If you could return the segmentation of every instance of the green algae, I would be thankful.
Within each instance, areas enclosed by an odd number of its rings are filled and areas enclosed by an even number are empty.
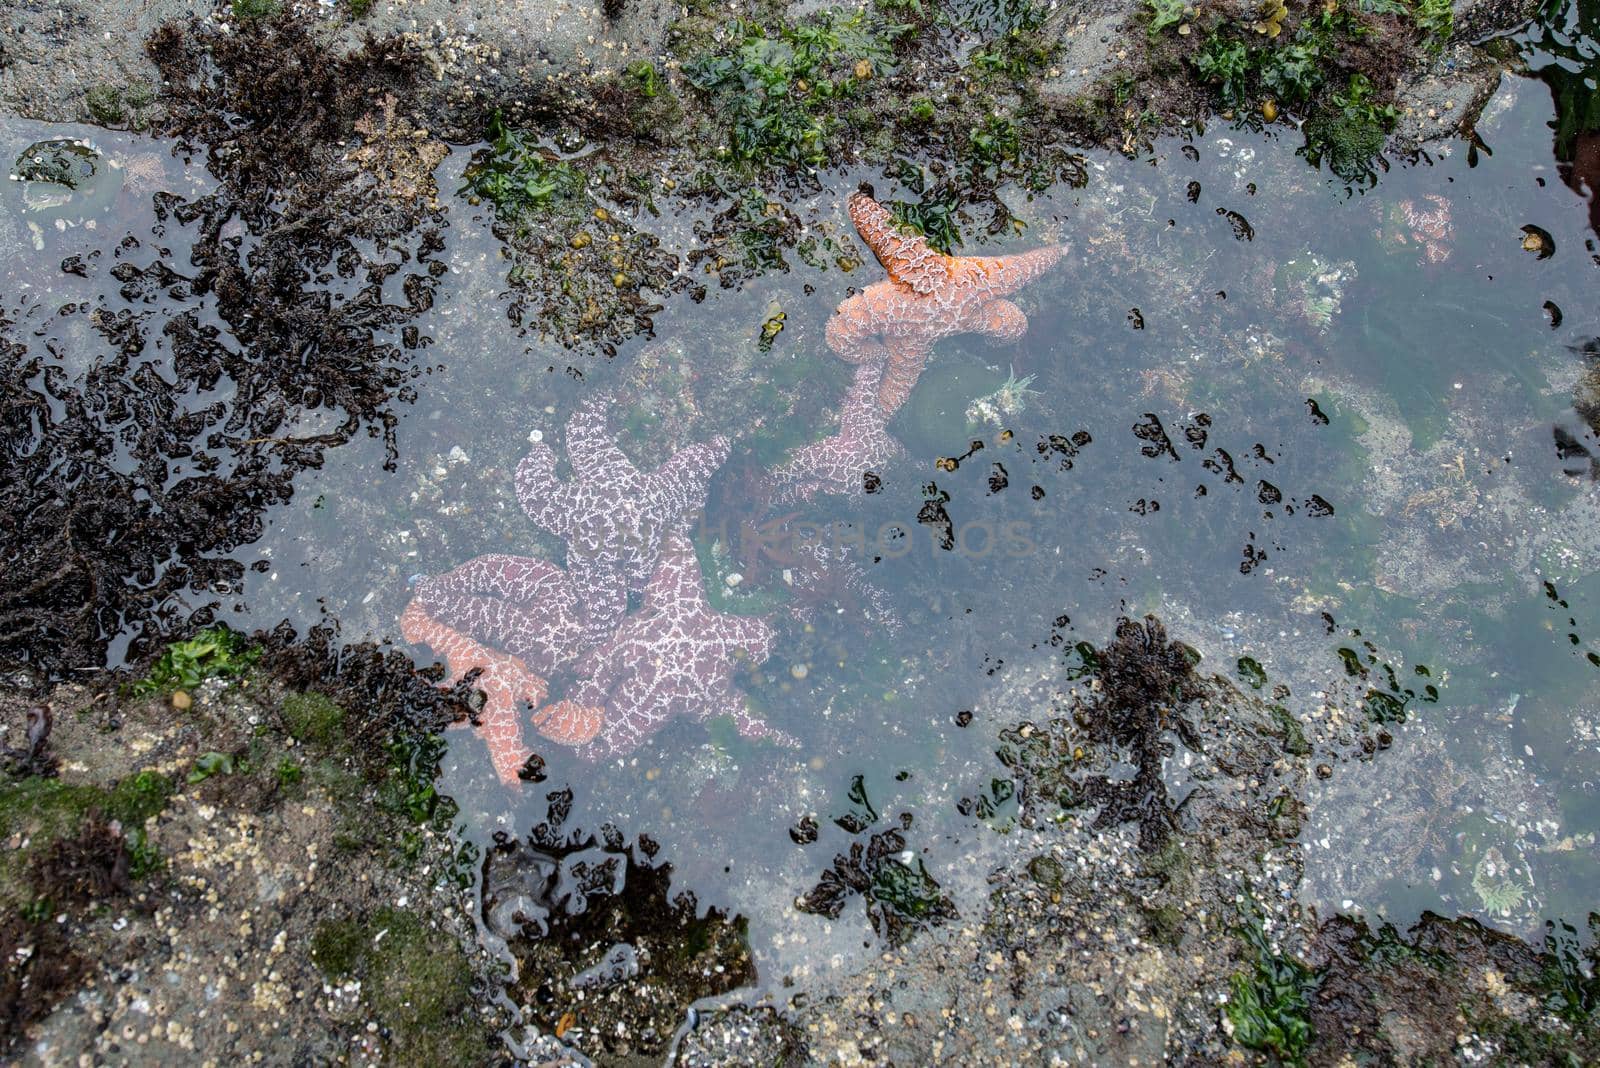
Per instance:
[[[1394,104],[1378,102],[1371,82],[1364,74],[1352,73],[1345,89],[1333,93],[1327,106],[1318,109],[1306,123],[1304,129],[1306,141],[1302,151],[1313,166],[1321,166],[1325,161],[1330,171],[1342,181],[1369,183],[1376,181],[1375,161],[1381,154],[1399,113]]]
[[[1236,668],[1238,676],[1254,690],[1261,690],[1267,681],[1266,673],[1258,661],[1251,657],[1245,656],[1238,658]]]
[[[279,705],[286,732],[298,742],[326,749],[336,748],[344,738],[346,712],[341,706],[325,695],[315,692],[288,694]]]
[[[695,57],[684,65],[687,80],[713,103],[725,122],[727,142],[722,151],[731,159],[745,165],[779,163],[819,165],[825,162],[841,125],[840,105],[860,95],[869,80],[887,75],[894,69],[893,44],[911,27],[889,22],[872,9],[850,12],[831,8],[809,19],[766,25],[738,19],[732,26],[727,48]]]
[[[1317,985],[1314,970],[1289,954],[1276,952],[1268,941],[1259,917],[1252,912],[1236,932],[1254,959],[1248,969],[1235,973],[1230,980],[1231,994],[1223,1010],[1234,1040],[1247,1048],[1268,1053],[1288,1064],[1302,1064],[1314,1038],[1310,1017],[1310,998]]]
[[[268,19],[279,14],[282,9],[281,0],[232,0],[231,9],[234,18],[242,22],[249,22]]]
[[[92,784],[67,782],[53,778],[31,777],[0,785],[0,840],[16,838],[24,844],[0,852],[0,900],[19,905],[30,898],[26,877],[31,864],[55,843],[79,835],[93,814],[121,823],[132,860],[130,874],[137,879],[159,867],[159,858],[147,844],[144,824],[161,811],[174,791],[169,778],[149,770],[122,778],[108,788]]]
[[[93,122],[101,126],[127,129],[137,131],[145,129],[149,124],[149,112],[156,99],[156,90],[146,82],[132,82],[126,85],[103,84],[92,87],[84,93],[84,106]]]
[[[360,980],[362,998],[384,1032],[387,1052],[398,1063],[441,1065],[480,1065],[492,1059],[482,1029],[474,1023],[473,973],[470,963],[453,938],[428,928],[414,913],[395,908],[383,908],[362,919],[348,918],[323,922],[309,945],[312,960],[325,975],[334,980]]]
[[[172,643],[155,663],[146,677],[134,683],[130,691],[136,696],[171,693],[178,690],[190,690],[209,678],[237,676],[246,670],[260,658],[261,651],[244,636],[224,626],[218,626],[202,631],[193,638]]]
[[[233,775],[238,768],[233,754],[211,751],[199,756],[186,778],[187,783],[191,785],[197,784],[215,776]]]
[[[580,209],[585,180],[581,172],[538,143],[528,132],[509,127],[497,111],[490,121],[488,150],[477,154],[464,173],[467,193],[494,205],[498,212],[511,219],[556,208]]]

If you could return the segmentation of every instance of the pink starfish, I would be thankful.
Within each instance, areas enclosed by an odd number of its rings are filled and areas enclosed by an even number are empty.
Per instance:
[[[826,325],[826,342],[835,353],[849,362],[885,364],[876,399],[886,415],[891,415],[907,398],[937,340],[964,332],[978,332],[1003,340],[1018,340],[1027,329],[1026,315],[1008,297],[1055,265],[1067,250],[1065,245],[1044,247],[1023,253],[996,257],[950,257],[931,249],[925,238],[902,232],[888,211],[864,191],[851,194],[847,207],[858,232],[890,276],[887,281],[876,283],[844,301]]]
[[[573,475],[569,481],[556,477],[556,456],[548,446],[538,444],[519,466],[515,479],[518,501],[534,522],[567,541],[566,572],[581,605],[584,630],[592,643],[602,641],[625,615],[629,593],[642,591],[649,579],[665,531],[704,506],[708,481],[729,454],[729,442],[723,436],[684,448],[653,472],[640,472],[618,446],[605,425],[610,398],[598,395],[583,402],[567,423],[566,451]]]
[[[702,720],[721,715],[732,717],[740,734],[796,746],[795,740],[751,715],[731,678],[736,664],[742,657],[758,665],[770,655],[774,632],[765,620],[717,612],[708,604],[695,551],[686,534],[676,529],[663,538],[660,560],[647,586],[643,609],[623,621],[612,637],[578,663],[579,683],[546,713],[583,722],[603,720],[599,735],[579,750],[580,755],[591,760],[630,753],[674,717],[683,715]]]
[[[809,500],[819,492],[839,494],[864,493],[869,473],[875,475],[890,461],[905,452],[886,429],[886,418],[877,401],[883,365],[879,362],[863,362],[856,368],[853,385],[842,402],[839,430],[835,434],[797,450],[791,458],[768,476],[774,501]]]
[[[547,675],[589,650],[580,606],[566,574],[551,563],[532,557],[492,554],[475,558],[445,574],[418,581],[414,600],[432,619],[475,640],[508,652],[535,670]]]
[[[1393,209],[1397,224],[1391,235],[1394,244],[1401,247],[1411,246],[1420,249],[1419,264],[1430,266],[1442,264],[1450,258],[1453,250],[1454,231],[1451,219],[1451,203],[1439,194],[1426,194],[1421,197],[1422,203],[1411,199],[1400,200]]]
[[[520,658],[485,645],[430,617],[417,600],[411,601],[400,618],[401,633],[407,642],[427,646],[438,656],[445,657],[448,673],[443,683],[449,683],[479,669],[475,684],[486,696],[478,724],[498,778],[507,785],[519,784],[519,772],[533,751],[523,742],[522,711],[525,704],[537,707],[549,691],[545,679],[532,672]],[[594,738],[601,726],[598,717],[574,716],[574,709],[537,715],[534,720],[541,732],[555,741],[571,745],[582,744]]]

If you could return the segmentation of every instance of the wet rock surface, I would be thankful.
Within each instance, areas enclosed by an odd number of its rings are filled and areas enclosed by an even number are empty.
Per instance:
[[[446,813],[423,802],[425,783],[352,746],[356,720],[323,692],[294,692],[282,681],[298,670],[295,657],[273,659],[274,671],[138,696],[115,684],[56,686],[43,697],[54,719],[46,744],[57,763],[54,775],[10,775],[0,786],[0,815],[6,836],[0,869],[5,914],[7,1025],[2,1037],[13,1054],[35,1064],[200,1062],[372,1059],[382,1050],[449,1064],[487,1064],[503,1055],[494,1035],[506,1022],[495,1003],[476,997],[493,965],[474,935],[470,867],[464,876]],[[0,711],[8,730],[25,718],[10,690]]]
[[[144,51],[144,41],[164,24],[210,13],[214,6],[209,0],[141,0],[130,4],[29,0],[8,5],[3,15],[4,44],[0,44],[0,110],[29,118],[61,122],[92,121],[109,125],[145,125],[165,111],[160,101],[160,74]]]

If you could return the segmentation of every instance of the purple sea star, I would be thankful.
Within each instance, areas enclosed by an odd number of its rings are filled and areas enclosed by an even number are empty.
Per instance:
[[[642,473],[623,453],[606,427],[610,398],[599,394],[582,403],[567,423],[566,452],[573,473],[570,481],[556,477],[557,456],[548,446],[538,444],[519,466],[515,479],[517,499],[534,522],[567,541],[566,571],[582,608],[583,625],[590,641],[601,642],[625,616],[629,592],[641,592],[649,580],[664,533],[687,515],[704,507],[708,480],[729,455],[729,442],[724,436],[686,447],[652,472]]]
[[[546,561],[529,557],[493,554],[478,557],[444,574],[419,580],[415,590],[416,603],[434,620],[477,641],[513,654],[538,674],[548,675],[590,649],[579,601],[565,571]]]
[[[887,462],[903,454],[903,449],[887,431],[885,416],[876,399],[883,373],[882,360],[857,364],[852,386],[843,399],[837,433],[800,449],[770,476],[773,501],[810,500],[816,493],[851,494],[865,492],[868,483]]]
[[[798,742],[751,715],[731,677],[741,653],[751,663],[761,664],[769,655],[775,632],[764,619],[715,612],[706,600],[702,576],[691,542],[682,530],[672,530],[662,541],[660,559],[648,584],[643,608],[623,621],[613,636],[580,661],[575,671],[582,679],[564,699],[548,709],[551,716],[589,721],[601,709],[604,723],[598,736],[578,751],[584,758],[594,760],[630,753],[677,715],[703,720],[720,715],[732,716],[740,735],[794,745]]]

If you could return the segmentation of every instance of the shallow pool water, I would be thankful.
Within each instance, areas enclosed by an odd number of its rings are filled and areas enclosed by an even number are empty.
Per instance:
[[[1013,809],[986,706],[1009,679],[1107,642],[1119,617],[1155,614],[1213,670],[1263,690],[1309,724],[1338,704],[1381,722],[1382,759],[1334,763],[1309,798],[1305,895],[1321,912],[1470,913],[1522,935],[1591,907],[1600,785],[1600,510],[1588,454],[1596,447],[1572,400],[1595,365],[1596,233],[1552,153],[1552,99],[1541,82],[1508,79],[1488,106],[1474,150],[1461,144],[1354,189],[1306,165],[1294,136],[1217,126],[1135,158],[1089,153],[1083,184],[1004,196],[1021,229],[998,240],[970,232],[961,254],[1008,253],[1064,241],[1069,255],[1015,298],[1029,325],[1013,345],[970,334],[942,341],[890,429],[907,454],[881,467],[878,492],[762,508],[755,490],[786,451],[831,431],[851,369],[827,350],[824,326],[844,298],[883,275],[853,240],[845,199],[864,180],[884,198],[907,195],[874,173],[826,172],[813,192],[788,202],[816,250],[723,289],[691,253],[710,208],[659,198],[665,214],[633,218],[705,286],[704,299],[666,295],[650,335],[609,356],[567,349],[513,322],[514,289],[488,207],[445,196],[441,249],[407,259],[379,298],[402,303],[402,281],[427,258],[446,265],[404,336],[390,326],[400,403],[263,501],[254,537],[192,550],[239,567],[202,567],[180,544],[145,585],[183,567],[160,615],[174,624],[202,609],[243,630],[336,621],[344,641],[393,640],[417,581],[491,552],[562,561],[562,545],[518,507],[513,475],[534,444],[560,444],[574,409],[601,390],[616,397],[609,427],[639,467],[720,433],[733,441],[691,532],[712,606],[773,623],[771,657],[733,672],[754,713],[799,740],[793,749],[739,737],[727,719],[677,720],[631,753],[591,764],[543,740],[544,782],[502,787],[474,731],[452,730],[442,788],[461,803],[462,834],[481,845],[547,819],[551,794],[572,790],[567,827],[650,835],[698,902],[744,914],[763,984],[845,966],[878,938],[859,906],[831,919],[790,909],[848,844],[891,826],[903,829],[907,881],[977,905]],[[88,136],[120,169],[121,190],[86,216],[24,207],[12,182],[4,207],[39,226],[0,272],[4,341],[50,355],[26,386],[57,407],[90,396],[122,451],[104,458],[135,484],[158,471],[164,490],[237,461],[228,443],[254,443],[237,377],[196,380],[180,410],[117,412],[95,376],[183,375],[182,330],[207,331],[225,349],[240,325],[217,314],[212,297],[148,283],[156,261],[183,275],[192,235],[180,206],[210,187],[203,167],[148,139],[8,121],[0,127],[4,156],[51,137]],[[790,538],[803,527],[848,547],[871,589],[836,575],[814,596],[785,582]],[[151,418],[192,427],[189,463],[150,467],[131,425]],[[270,428],[275,441],[329,435],[342,417],[307,395]],[[439,168],[440,190],[458,190],[474,149],[456,148]],[[107,663],[120,665],[135,634],[103,619]],[[358,286],[331,275],[317,284],[355,300]]]

